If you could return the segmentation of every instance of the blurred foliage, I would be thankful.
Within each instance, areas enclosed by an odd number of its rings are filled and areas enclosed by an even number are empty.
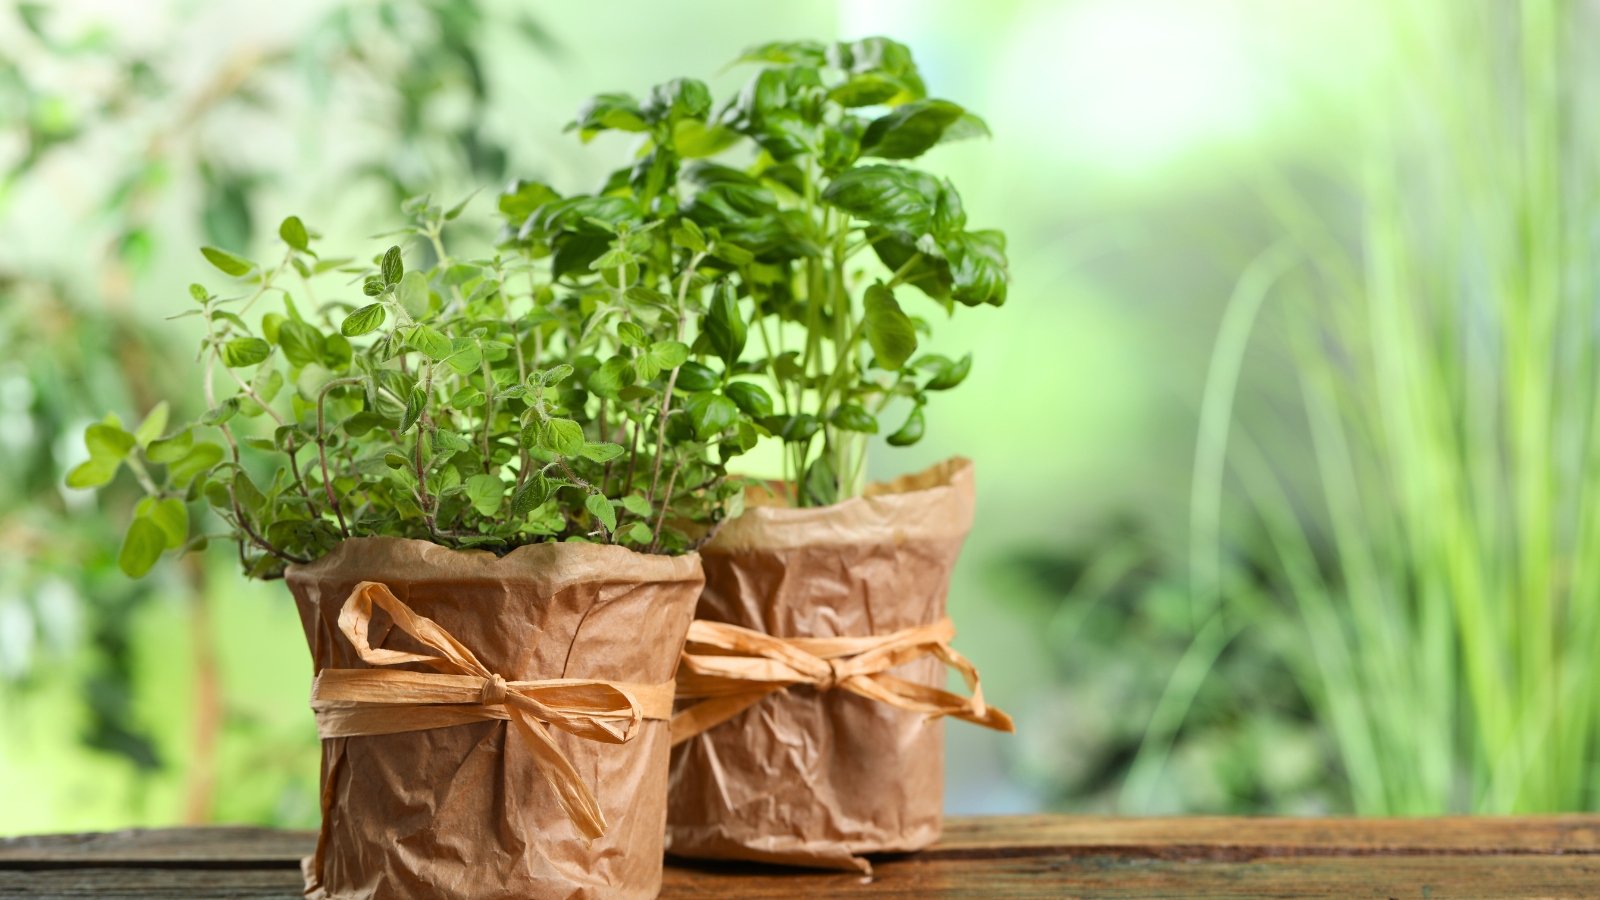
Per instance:
[[[160,362],[187,358],[187,341],[152,327],[133,301],[176,216],[209,242],[244,250],[256,239],[271,189],[305,174],[305,159],[235,137],[284,131],[279,122],[303,127],[355,105],[366,127],[388,136],[336,157],[326,175],[345,185],[377,184],[390,205],[433,184],[498,182],[505,174],[508,146],[484,127],[482,112],[493,99],[481,55],[488,33],[510,33],[532,54],[559,50],[529,15],[493,15],[482,3],[441,1],[336,4],[278,42],[220,58],[142,39],[135,28],[82,23],[45,4],[20,3],[0,25],[7,52],[0,54],[0,215],[24,215],[12,203],[25,178],[66,178],[81,194],[79,269],[61,271],[60,262],[0,253],[0,441],[9,464],[0,467],[0,535],[11,550],[0,564],[0,700],[12,713],[0,760],[35,759],[64,728],[88,750],[122,763],[95,770],[111,780],[89,808],[126,803],[124,818],[305,820],[316,805],[284,800],[305,792],[307,772],[257,758],[229,759],[224,730],[265,754],[272,746],[308,747],[303,728],[287,736],[223,701],[210,604],[233,593],[197,559],[150,583],[133,583],[116,571],[117,532],[139,493],[126,483],[97,500],[57,486],[83,453],[71,435],[112,407],[134,421],[160,397],[175,397],[181,413],[197,414],[203,401],[181,369]],[[150,694],[168,689],[150,654],[174,651],[193,668],[152,716]],[[254,790],[216,796],[219,764],[225,781],[255,772]],[[68,687],[84,708],[44,715]],[[76,821],[36,809],[21,822]],[[142,786],[177,781],[183,799]],[[165,630],[157,644],[148,633],[154,620],[178,626]],[[7,781],[10,795],[26,799],[25,783]],[[0,773],[25,780],[26,770]]]
[[[1044,643],[1055,651],[1053,681],[1065,685],[1019,731],[1019,774],[1051,806],[1107,812],[1178,813],[1201,810],[1247,813],[1314,814],[1349,810],[1338,788],[1336,757],[1305,698],[1282,660],[1296,634],[1270,606],[1260,605],[1250,627],[1223,647],[1200,681],[1174,735],[1156,735],[1162,743],[1153,757],[1148,730],[1165,694],[1174,691],[1175,666],[1195,645],[1187,575],[1162,545],[1132,519],[1110,520],[1096,537],[1075,546],[1023,548],[992,563],[989,580],[1042,627]],[[1262,597],[1258,583],[1237,586],[1233,595]],[[1131,780],[1143,757],[1160,760]]]

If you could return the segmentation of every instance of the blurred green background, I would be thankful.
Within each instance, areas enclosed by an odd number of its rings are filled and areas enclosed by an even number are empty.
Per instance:
[[[982,668],[986,695],[1019,720],[1016,737],[950,725],[947,806],[952,813],[1029,811],[1363,813],[1588,808],[1598,803],[1593,666],[1600,532],[1586,489],[1600,486],[1594,322],[1594,65],[1566,45],[1596,18],[1592,4],[1501,0],[1360,2],[1305,0],[873,0],[563,4],[431,0],[60,2],[0,6],[0,798],[0,834],[213,821],[312,826],[317,814],[317,747],[306,698],[311,667],[282,585],[246,583],[224,546],[130,583],[114,562],[134,492],[98,498],[59,486],[83,456],[81,428],[110,409],[133,421],[162,396],[193,410],[190,332],[163,319],[187,307],[201,243],[254,252],[290,213],[331,235],[372,235],[395,226],[398,200],[425,191],[450,200],[520,175],[590,189],[629,149],[620,135],[585,148],[560,129],[587,96],[686,75],[706,79],[721,97],[743,80],[723,65],[746,46],[771,39],[892,36],[912,46],[930,89],[984,115],[995,137],[938,148],[926,161],[960,185],[972,222],[1009,233],[1014,281],[1010,302],[936,331],[939,350],[975,353],[971,379],[936,403],[923,444],[874,450],[872,475],[887,478],[960,452],[978,463],[979,513],[951,595],[959,647]]]

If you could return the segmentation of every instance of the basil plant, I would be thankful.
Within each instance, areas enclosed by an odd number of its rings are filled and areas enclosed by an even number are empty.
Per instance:
[[[717,285],[697,321],[691,349],[695,359],[678,372],[677,389],[688,389],[693,425],[730,423],[723,440],[740,453],[764,435],[782,440],[785,477],[798,505],[825,505],[862,491],[867,437],[885,431],[889,445],[911,445],[923,436],[928,395],[960,385],[971,369],[971,355],[955,359],[918,350],[931,324],[906,306],[926,301],[930,312],[1004,303],[1009,276],[1002,232],[970,228],[954,184],[907,164],[942,143],[989,133],[983,121],[954,102],[929,97],[908,49],[891,39],[873,38],[848,43],[782,42],[752,48],[740,58],[757,69],[738,94],[718,104],[702,82],[679,78],[657,86],[642,99],[614,92],[593,97],[570,126],[586,139],[606,130],[639,134],[636,157],[592,196],[564,200],[543,184],[516,184],[501,201],[512,235],[553,256],[552,274],[582,273],[628,254],[622,275],[630,279],[635,251],[617,247],[612,232],[626,222],[634,229],[690,235],[686,248],[699,255],[699,274]],[[593,390],[630,377],[627,361],[612,356],[587,384]],[[638,303],[661,292],[661,285],[630,282]],[[892,411],[901,417],[885,426],[880,420]],[[640,241],[664,247],[660,237]]]

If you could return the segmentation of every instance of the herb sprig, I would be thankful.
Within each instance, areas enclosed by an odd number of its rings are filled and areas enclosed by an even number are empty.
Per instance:
[[[509,548],[540,540],[602,540],[649,552],[681,553],[697,545],[740,505],[742,494],[710,451],[714,437],[748,423],[726,405],[701,410],[690,397],[696,428],[669,427],[673,384],[690,354],[683,332],[702,295],[718,288],[698,267],[717,248],[700,240],[658,241],[653,227],[589,217],[583,228],[603,250],[558,290],[549,277],[550,245],[524,240],[515,253],[465,260],[450,255],[442,235],[466,204],[446,210],[424,198],[407,203],[408,228],[369,264],[319,256],[316,236],[295,216],[282,222],[283,256],[266,266],[214,247],[201,251],[214,267],[245,285],[245,292],[224,297],[194,284],[192,315],[207,325],[198,356],[209,411],[168,434],[165,405],[131,433],[112,417],[87,429],[90,459],[68,475],[70,487],[97,487],[128,468],[148,493],[130,525],[120,558],[125,572],[142,576],[165,551],[199,547],[207,538],[190,536],[189,504],[204,500],[229,528],[247,573],[274,578],[289,564],[311,561],[350,536],[385,535],[420,538],[453,547]],[[592,390],[598,351],[626,352],[632,361],[627,382]],[[366,296],[363,302],[318,302],[319,283],[341,273]],[[650,250],[649,272],[677,288],[657,296],[636,284],[645,248]],[[432,260],[423,268],[407,267],[403,245]]]

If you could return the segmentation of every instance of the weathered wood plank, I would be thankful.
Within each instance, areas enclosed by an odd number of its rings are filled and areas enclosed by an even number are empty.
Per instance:
[[[717,900],[809,897],[1168,898],[1298,897],[1381,898],[1592,898],[1600,887],[1600,858],[1553,856],[1274,857],[1248,862],[1189,861],[1117,856],[1034,856],[980,860],[914,858],[878,865],[871,884],[848,874],[714,872],[669,866],[661,897]]]
[[[1144,818],[1043,816],[957,817],[947,821],[943,839],[927,853],[943,856],[1024,855],[1049,850],[1081,855],[1149,855],[1174,858],[1224,858],[1306,855],[1443,854],[1600,854],[1600,816],[1454,817],[1428,819]],[[0,839],[0,868],[24,863],[94,861],[101,864],[131,862],[205,863],[226,861],[297,863],[315,843],[313,833],[226,826],[191,829],[142,829],[88,834],[32,836]]]
[[[1253,896],[1360,897],[1572,897],[1600,895],[1600,816],[1386,820],[1230,818],[1130,819],[1084,817],[1028,816],[951,819],[940,844],[921,854],[879,860],[870,884],[856,875],[728,864],[673,863],[667,867],[663,897],[772,898],[801,896],[950,897],[1220,897]],[[312,833],[228,827],[25,837],[0,840],[0,896],[265,898],[299,896],[299,860],[315,842]]]
[[[29,871],[9,871],[0,867],[0,898],[19,897],[42,898],[114,898],[130,900],[176,900],[252,900],[301,898],[303,890],[300,873],[283,868],[216,870],[123,867],[119,868],[82,868]]]
[[[1232,817],[1129,818],[1049,815],[953,818],[948,820],[937,850],[978,855],[987,850],[1066,849],[1080,853],[1116,852],[1178,857],[1201,856],[1211,858],[1242,853],[1249,856],[1298,855],[1572,853],[1600,853],[1600,815],[1571,814],[1539,816],[1404,818],[1385,819]]]
[[[300,858],[310,853],[315,843],[315,833],[250,827],[214,826],[201,828],[138,829],[95,833],[28,836],[0,839],[0,869],[47,866],[53,864],[81,864],[90,862],[103,866],[129,863],[145,865],[196,868],[211,867],[258,868],[265,864],[298,867]]]
[[[1277,857],[1248,862],[1189,861],[1111,856],[1034,856],[985,860],[910,858],[881,863],[871,884],[853,875],[717,867],[713,869],[668,867],[662,897],[716,900],[811,897],[1083,897],[1087,898],[1346,897],[1512,898],[1593,896],[1600,879],[1600,858],[1585,856],[1525,856]],[[287,868],[228,870],[83,867],[29,871],[0,871],[0,896],[157,898],[184,897],[230,900],[299,897],[299,873]]]

